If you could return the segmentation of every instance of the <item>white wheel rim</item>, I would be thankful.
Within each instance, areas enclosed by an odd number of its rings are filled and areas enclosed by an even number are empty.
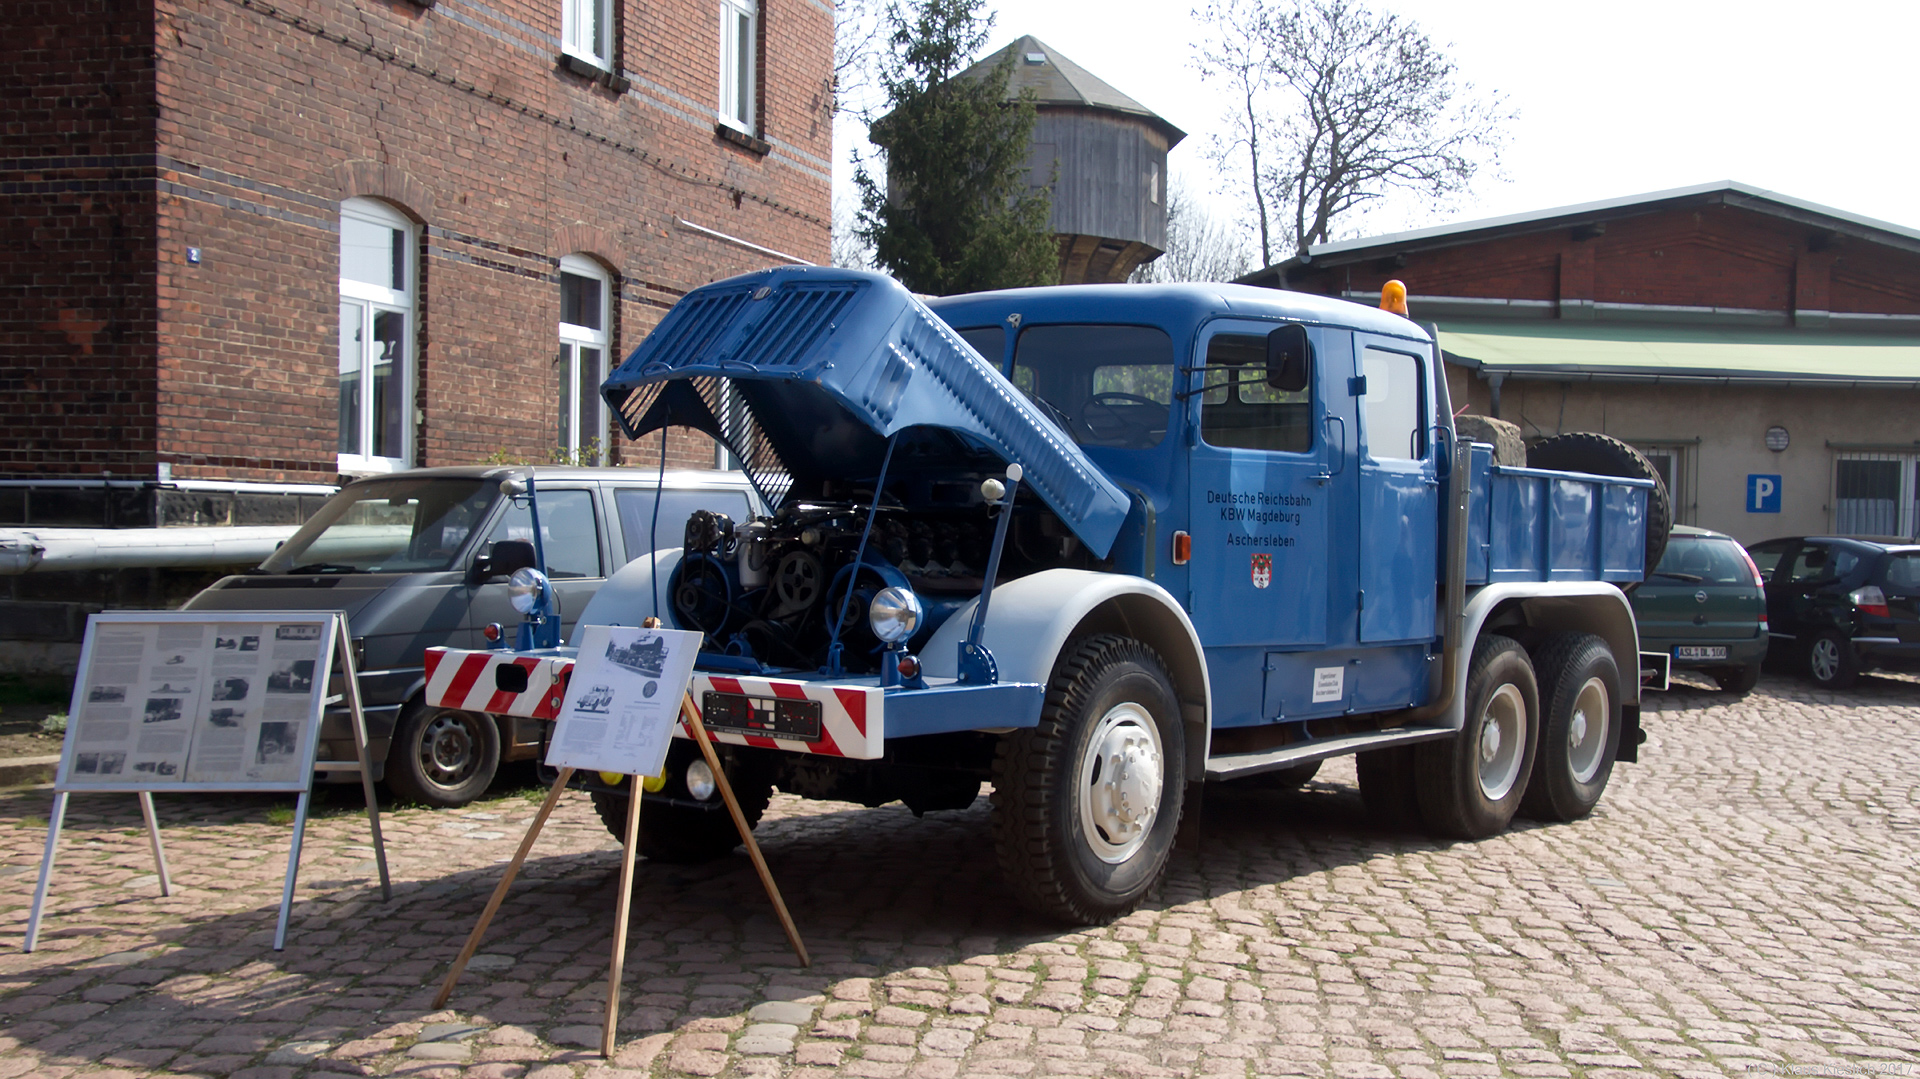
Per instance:
[[[1838,647],[1831,639],[1822,638],[1815,641],[1811,650],[1811,668],[1815,678],[1821,681],[1826,681],[1833,678],[1838,667]]]
[[[1575,699],[1569,724],[1568,761],[1570,772],[1577,782],[1589,784],[1600,771],[1609,734],[1610,702],[1606,685],[1598,678],[1590,678],[1580,689]]]
[[[1498,802],[1511,792],[1519,776],[1525,748],[1526,701],[1517,687],[1510,683],[1497,687],[1484,709],[1474,739],[1474,745],[1478,755],[1478,777],[1482,793],[1490,801]]]
[[[1163,755],[1159,731],[1151,715],[1138,703],[1126,702],[1113,707],[1096,724],[1078,769],[1079,816],[1089,849],[1103,862],[1118,865],[1133,856],[1144,844],[1158,814],[1163,786]]]

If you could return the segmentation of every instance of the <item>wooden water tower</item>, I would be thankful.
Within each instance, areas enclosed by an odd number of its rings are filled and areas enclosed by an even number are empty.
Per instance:
[[[1023,36],[972,66],[964,75],[992,68],[1010,54],[1014,57],[1008,92],[1013,97],[1030,88],[1036,96],[1037,116],[1028,163],[1030,184],[1039,188],[1054,178],[1050,224],[1059,242],[1061,284],[1125,281],[1137,266],[1160,256],[1166,248],[1167,220],[1166,193],[1168,152],[1186,133],[1032,36]]]

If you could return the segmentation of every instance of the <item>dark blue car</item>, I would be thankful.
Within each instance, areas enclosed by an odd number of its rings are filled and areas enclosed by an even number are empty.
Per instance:
[[[1768,541],[1748,548],[1756,564],[1765,578],[1772,660],[1796,667],[1817,686],[1840,689],[1851,686],[1861,671],[1873,668],[1920,670],[1920,545],[1898,545],[1839,537],[1794,537]]]

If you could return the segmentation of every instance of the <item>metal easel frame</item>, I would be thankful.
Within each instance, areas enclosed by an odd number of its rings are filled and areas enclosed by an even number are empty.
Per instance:
[[[372,777],[363,707],[345,612],[181,612],[113,611],[89,616],[69,715],[78,717],[89,682],[96,627],[105,624],[195,623],[205,625],[315,625],[321,627],[327,653],[337,661],[330,671],[341,676],[343,693],[327,697],[327,679],[316,677],[310,697],[309,720],[299,755],[299,780],[275,782],[256,781],[162,782],[132,778],[121,780],[79,779],[73,771],[78,721],[70,723],[55,784],[55,794],[43,857],[23,943],[25,953],[35,949],[68,801],[71,793],[124,792],[137,794],[156,863],[162,896],[171,895],[171,881],[151,792],[244,792],[283,791],[298,794],[287,867],[273,945],[276,951],[284,949],[316,764],[318,741],[326,707],[344,700],[348,706],[384,900],[393,897]]]

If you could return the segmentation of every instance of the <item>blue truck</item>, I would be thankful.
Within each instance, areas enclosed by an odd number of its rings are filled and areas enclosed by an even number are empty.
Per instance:
[[[1160,876],[1204,783],[1248,779],[1303,783],[1325,758],[1354,753],[1364,802],[1383,818],[1465,840],[1501,833],[1516,813],[1559,822],[1587,815],[1640,743],[1637,629],[1622,588],[1640,581],[1666,530],[1651,469],[1622,443],[1588,434],[1543,444],[1554,469],[1496,462],[1494,446],[1459,437],[1433,335],[1403,316],[1335,299],[1234,285],[1070,286],[921,299],[882,274],[796,266],[729,278],[688,293],[606,381],[602,392],[629,438],[684,425],[723,442],[773,512],[738,522],[708,511],[661,525],[662,548],[619,571],[580,614],[580,624],[638,625],[648,617],[705,635],[692,693],[749,817],[757,820],[773,791],[874,805],[900,800],[916,813],[965,808],[991,783],[993,838],[1008,887],[1031,909],[1082,923],[1109,919],[1134,907]],[[440,707],[550,720],[560,701],[573,653],[561,646],[520,651],[432,650],[427,694]],[[641,815],[642,851],[655,859],[696,860],[726,854],[739,839],[684,728]],[[579,777],[615,836],[633,791],[624,776]]]

